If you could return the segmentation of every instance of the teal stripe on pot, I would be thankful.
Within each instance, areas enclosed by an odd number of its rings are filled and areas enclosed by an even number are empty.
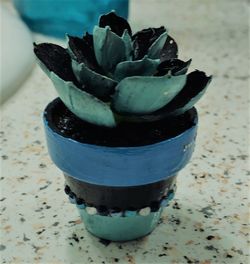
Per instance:
[[[151,233],[156,226],[159,220],[162,213],[162,208],[156,212],[152,212],[146,216],[137,215],[128,217],[115,217],[96,215],[90,215],[84,210],[79,210],[82,219],[84,223],[86,228],[89,232],[95,236],[105,239],[113,241],[126,241],[135,239],[141,237],[145,236]]]
[[[75,140],[61,136],[52,129],[49,125],[48,116],[57,101],[55,100],[45,109],[44,116],[44,120],[47,142],[50,155],[54,163],[65,173],[76,179],[89,183],[100,185],[124,187],[143,185],[163,180],[172,175],[174,175],[186,165],[190,159],[193,151],[197,128],[197,113],[192,127],[177,136],[167,140],[154,144],[136,147],[107,147],[81,143]]]

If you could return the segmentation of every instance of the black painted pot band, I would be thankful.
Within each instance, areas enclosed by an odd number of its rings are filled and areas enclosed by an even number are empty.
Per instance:
[[[65,185],[65,192],[68,196],[71,203],[76,205],[79,209],[86,210],[87,213],[91,215],[96,215],[96,214],[104,216],[119,217],[129,217],[137,215],[143,216],[147,216],[149,214],[154,212],[158,212],[161,208],[168,206],[169,203],[174,197],[176,189],[176,185],[174,185],[174,189],[169,190],[167,194],[162,197],[161,200],[152,202],[151,205],[143,208],[140,208],[136,210],[132,208],[128,208],[127,210],[122,210],[119,208],[107,208],[106,206],[102,206],[96,207],[92,205],[86,204],[86,203],[83,199],[79,198],[71,191],[69,186]]]
[[[70,176],[65,174],[66,185],[70,186],[70,190],[77,198],[84,200],[88,204],[98,207],[104,206],[108,208],[119,208],[122,210],[126,210],[129,208],[138,209],[149,206],[152,206],[152,203],[156,203],[160,201],[167,194],[169,190],[174,189],[175,182],[176,180],[176,176],[173,176],[161,181],[149,184],[130,187],[120,187],[104,186],[92,184],[84,182],[77,180]]]

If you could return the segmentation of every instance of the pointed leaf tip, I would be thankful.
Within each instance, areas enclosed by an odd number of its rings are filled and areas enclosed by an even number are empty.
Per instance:
[[[132,31],[130,26],[126,19],[122,18],[122,17],[117,15],[113,9],[111,12],[101,16],[99,20],[99,27],[106,28],[104,27],[109,26],[114,33],[121,37],[123,34],[126,29],[131,37],[132,34]]]
[[[161,51],[160,57],[161,61],[165,61],[171,59],[177,58],[178,56],[178,47],[176,42],[172,37],[168,35],[167,39]]]
[[[167,60],[160,63],[157,69],[156,76],[163,76],[167,74],[176,75],[174,76],[179,75],[186,74],[190,65],[192,61],[192,59],[189,60],[185,62],[181,60],[177,59],[169,59],[171,60]]]
[[[94,42],[94,49],[96,57],[98,63],[102,68],[104,70],[107,72],[113,72],[116,65],[120,62],[125,60],[126,58],[126,48],[123,39],[111,31],[111,29],[107,26],[103,28],[96,26],[95,25],[94,30],[93,38]]]
[[[131,36],[129,34],[127,29],[126,29],[123,34],[122,37],[121,37],[125,45],[126,55],[126,60],[131,61],[133,58],[133,45]]]
[[[70,81],[74,83],[74,84],[78,86],[78,83],[73,72],[71,65],[71,59],[66,49],[65,49],[60,46],[55,44],[46,43],[42,43],[40,44],[36,44],[34,47],[34,52],[36,56],[40,62],[40,64],[43,70],[48,74],[48,72],[53,72],[57,75],[62,79],[66,81]]]
[[[68,49],[73,59],[74,59],[79,63],[83,63],[92,70],[94,70],[97,72],[101,72],[101,70],[98,64],[95,56],[93,40],[93,36],[90,34],[86,33],[86,34],[83,38],[75,37],[68,35]]]
[[[161,52],[164,45],[166,41],[167,37],[167,32],[165,32],[161,34],[152,44],[149,48],[147,53],[149,57],[149,58],[154,59],[159,59],[160,57]]]
[[[208,86],[212,79],[212,76],[207,76],[204,72],[197,70],[196,70],[187,75],[187,80],[185,85],[180,93],[176,95],[176,97],[168,104],[163,108],[158,111],[162,111],[167,112],[170,114],[175,114],[175,115],[183,113],[192,108],[201,98],[205,93]]]
[[[166,32],[166,30],[164,26],[157,28],[150,28],[139,31],[132,36],[134,51],[134,58],[135,60],[142,59],[147,53],[150,47],[162,34]]]

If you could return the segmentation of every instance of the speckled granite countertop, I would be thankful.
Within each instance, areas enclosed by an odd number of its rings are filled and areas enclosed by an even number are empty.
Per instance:
[[[180,57],[186,59],[193,58],[193,68],[198,68],[214,75],[214,79],[205,97],[198,105],[200,120],[196,149],[191,162],[178,176],[176,197],[169,208],[165,211],[157,229],[148,237],[136,241],[124,243],[107,243],[96,238],[87,233],[74,206],[69,203],[63,190],[64,180],[62,174],[52,163],[47,152],[41,117],[42,112],[47,103],[56,96],[51,83],[37,66],[33,72],[17,93],[2,107],[1,140],[1,195],[0,199],[2,227],[0,251],[3,263],[165,263],[249,263],[248,226],[248,187],[247,183],[250,173],[247,163],[249,148],[247,124],[249,103],[247,96],[249,86],[248,33],[247,1],[214,0],[210,1],[173,1],[133,0],[131,4],[131,22],[135,29],[152,25],[166,24],[180,45]]]

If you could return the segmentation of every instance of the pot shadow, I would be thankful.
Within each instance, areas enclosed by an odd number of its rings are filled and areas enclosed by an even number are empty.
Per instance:
[[[92,259],[94,263],[102,263],[103,260],[106,263],[170,263],[201,263],[206,261],[222,263],[237,263],[244,262],[242,254],[240,254],[240,250],[236,250],[237,246],[237,241],[230,239],[225,231],[215,225],[218,218],[210,208],[205,208],[206,210],[197,211],[197,209],[193,209],[185,203],[180,204],[178,200],[174,200],[169,207],[165,209],[157,227],[150,235],[133,241],[123,242],[112,242],[97,238],[87,232],[85,228],[74,227],[73,233],[84,236],[85,240],[76,245],[85,250],[77,253],[71,245],[68,255],[73,263],[81,262],[79,259],[83,252],[89,263]]]

